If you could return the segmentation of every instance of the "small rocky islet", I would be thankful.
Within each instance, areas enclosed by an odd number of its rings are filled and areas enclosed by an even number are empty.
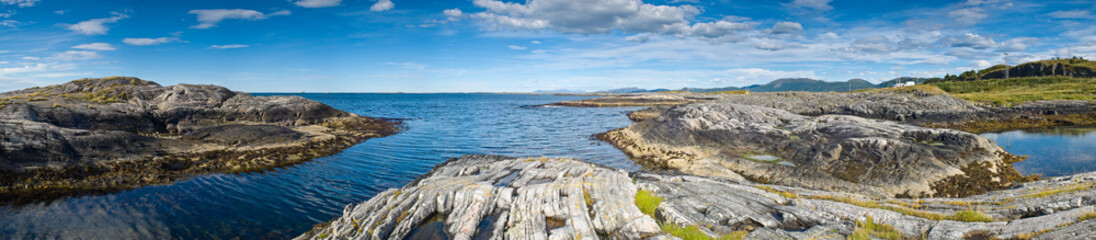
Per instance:
[[[850,93],[821,93],[791,92],[707,95],[688,93],[631,94],[550,105],[591,107],[654,106],[628,114],[635,124],[595,136],[612,144],[651,169],[628,173],[568,158],[517,158],[497,156],[467,156],[450,160],[405,187],[384,192],[363,203],[346,206],[342,217],[318,226],[297,239],[679,239],[1089,239],[1096,236],[1096,172],[1046,179],[1019,174],[1010,164],[1023,160],[973,132],[1051,125],[1083,125],[1096,115],[1096,103],[1085,100],[1034,101],[1008,106],[977,103],[918,87]]]
[[[302,162],[339,152],[366,139],[391,135],[399,130],[396,122],[359,116],[338,110],[318,102],[295,96],[255,96],[212,85],[188,85],[162,86],[157,83],[129,77],[110,77],[98,79],[82,79],[63,84],[4,93],[0,94],[0,203],[14,203],[47,200],[65,196],[106,193],[154,184],[164,184],[198,174],[261,171]]]

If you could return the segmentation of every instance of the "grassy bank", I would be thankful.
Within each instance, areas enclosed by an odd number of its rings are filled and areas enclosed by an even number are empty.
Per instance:
[[[997,79],[970,81],[943,82],[931,83],[930,85],[936,86],[954,96],[971,101],[992,103],[1006,105],[1029,101],[1044,100],[1096,100],[1096,78],[1045,77],[1026,77],[1028,78]]]

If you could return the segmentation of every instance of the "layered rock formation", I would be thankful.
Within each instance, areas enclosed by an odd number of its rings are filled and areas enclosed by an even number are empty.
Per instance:
[[[149,184],[167,183],[197,173],[257,171],[301,162],[340,151],[365,139],[393,134],[397,129],[394,123],[350,114],[317,102],[294,96],[258,97],[210,85],[187,85],[165,86],[134,78],[113,77],[101,79],[83,79],[64,84],[0,94],[0,202],[29,201],[74,194],[109,192]]]
[[[1024,178],[1010,167],[1012,156],[992,142],[976,135],[955,130],[923,128],[891,121],[869,119],[845,115],[803,116],[779,109],[722,102],[709,102],[672,107],[660,113],[658,117],[600,135],[602,139],[611,142],[633,157],[654,165],[683,171],[690,174],[767,182],[834,191],[852,192],[873,196],[942,196],[967,194],[937,183],[955,175],[989,175],[987,179],[965,179],[973,185],[981,184],[1003,189]]]
[[[492,156],[465,156],[445,163],[401,189],[390,189],[361,204],[347,205],[342,216],[303,235],[297,239],[667,239],[673,239],[685,229],[714,238],[737,236],[747,239],[844,239],[849,236],[942,239],[981,238],[1085,239],[1093,237],[1096,212],[1096,174],[1090,173],[1023,184],[1017,188],[964,198],[880,199],[860,195],[754,183],[746,181],[650,172],[627,173],[566,158],[532,158],[520,159]],[[644,215],[637,208],[637,203],[657,206],[650,215]],[[641,191],[654,197],[640,199]]]
[[[642,214],[632,201],[637,190],[626,172],[563,158],[518,159],[505,157],[472,155],[449,161],[438,166],[432,171],[400,189],[390,189],[361,204],[346,206],[343,216],[297,239],[597,239],[601,238],[622,239],[640,239],[660,235],[659,225],[650,217]]]

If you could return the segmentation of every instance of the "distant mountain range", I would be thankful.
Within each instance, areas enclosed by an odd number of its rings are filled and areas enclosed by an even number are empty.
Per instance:
[[[744,90],[755,92],[807,91],[810,92],[840,92],[853,91],[863,89],[881,88],[892,87],[899,83],[912,81],[921,84],[925,82],[926,78],[919,78],[903,77],[875,84],[862,79],[853,79],[841,82],[830,82],[805,78],[788,78],[775,80],[766,84],[758,84],[742,87],[699,88],[684,88],[675,91],[682,91],[702,93],[727,91]],[[634,93],[651,92],[674,91],[669,89],[656,89],[650,90],[633,87],[594,92],[597,93]],[[535,93],[587,93],[587,92],[567,90],[539,90]]]

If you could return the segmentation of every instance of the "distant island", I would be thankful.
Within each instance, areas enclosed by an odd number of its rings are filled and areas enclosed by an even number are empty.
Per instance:
[[[942,77],[928,78],[901,77],[875,84],[863,79],[852,79],[845,81],[831,82],[807,78],[786,78],[774,80],[765,84],[757,84],[740,87],[731,86],[714,88],[684,88],[675,90],[667,89],[646,89],[634,87],[622,88],[591,92],[576,90],[538,90],[533,93],[555,93],[578,94],[586,93],[605,94],[616,94],[662,92],[682,92],[705,93],[738,91],[761,92],[801,91],[808,92],[848,92],[867,89],[885,88],[917,84],[962,81],[974,81],[984,79],[996,79],[1055,76],[1081,78],[1096,78],[1096,63],[1079,57],[1069,59],[1054,59],[1024,63],[1015,66],[997,65],[979,70],[973,70],[954,75],[949,74]]]

